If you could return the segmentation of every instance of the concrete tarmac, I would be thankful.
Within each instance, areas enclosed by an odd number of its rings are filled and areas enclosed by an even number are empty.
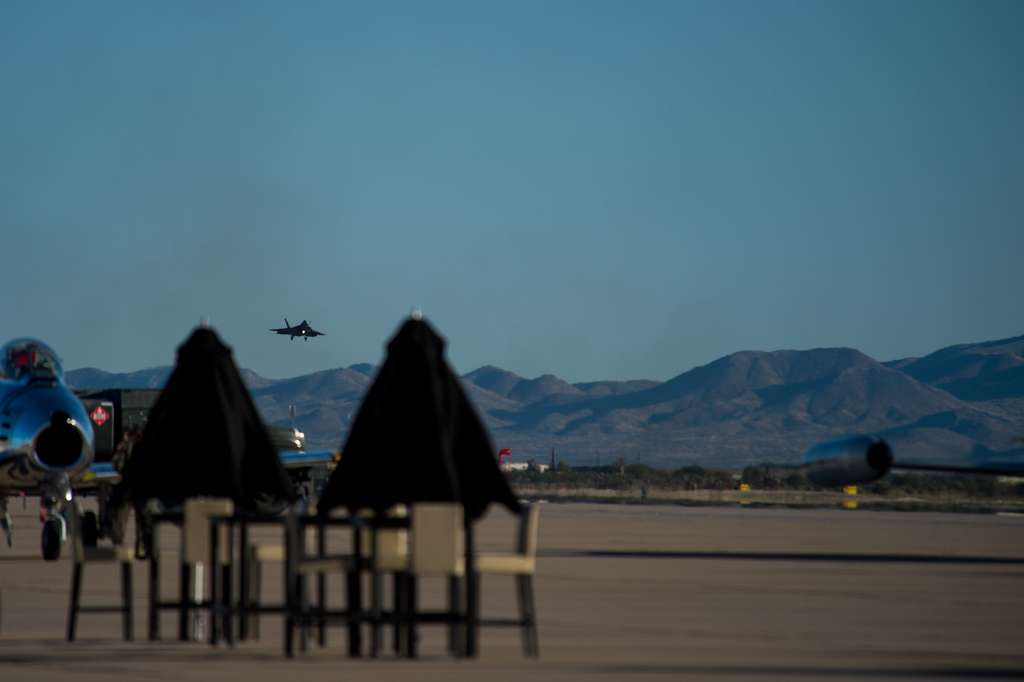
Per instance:
[[[146,563],[135,564],[135,642],[121,641],[119,615],[80,615],[77,642],[64,642],[71,567],[66,557],[51,564],[38,559],[39,527],[33,499],[25,510],[13,499],[16,528],[14,549],[0,548],[0,679],[7,680],[268,680],[598,680],[706,679],[718,680],[864,680],[1024,679],[1024,517],[965,514],[599,504],[545,504],[541,515],[540,554],[535,585],[542,656],[537,661],[522,657],[518,632],[511,628],[483,628],[477,660],[453,660],[445,655],[443,633],[437,626],[423,626],[419,661],[398,660],[389,652],[378,660],[348,658],[343,629],[331,629],[327,645],[288,661],[282,654],[281,617],[265,615],[260,639],[229,647],[176,641],[176,621],[170,612],[162,618],[163,641],[146,642]],[[118,571],[112,566],[89,567],[83,582],[83,603],[118,602]],[[510,616],[516,611],[513,579],[497,576],[483,579],[484,616]],[[478,542],[483,550],[512,549],[514,519],[494,507],[479,527]],[[164,532],[162,590],[169,599],[177,591],[177,539]],[[263,599],[280,599],[281,566],[266,566]],[[441,581],[424,581],[423,603],[441,605]],[[274,530],[265,530],[259,537],[272,542]]]

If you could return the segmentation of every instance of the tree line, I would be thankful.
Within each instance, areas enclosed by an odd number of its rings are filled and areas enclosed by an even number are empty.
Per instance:
[[[766,463],[748,466],[741,471],[724,470],[691,465],[673,469],[656,468],[643,464],[620,463],[603,466],[573,467],[562,461],[556,468],[542,472],[536,469],[506,472],[513,486],[555,487],[575,489],[588,488],[612,490],[628,490],[639,488],[670,490],[726,490],[738,488],[740,484],[748,484],[752,490],[833,490],[812,484],[799,467]],[[862,493],[885,495],[952,495],[976,497],[1024,497],[1024,480],[982,475],[923,473],[890,473],[878,481],[858,487]]]

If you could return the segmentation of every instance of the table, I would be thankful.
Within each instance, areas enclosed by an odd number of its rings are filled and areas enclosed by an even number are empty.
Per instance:
[[[239,566],[239,599],[233,604],[229,580],[223,595],[218,593],[216,582],[211,598],[215,615],[225,616],[224,637],[228,644],[233,644],[233,633],[231,629],[231,616],[237,615],[239,619],[239,639],[246,639],[250,607],[248,598],[250,568],[248,562],[249,528],[254,525],[279,525],[285,528],[290,521],[296,524],[294,542],[303,542],[304,529],[314,525],[317,530],[317,558],[331,558],[326,552],[326,529],[332,527],[347,527],[353,530],[352,558],[351,567],[346,576],[346,610],[331,612],[324,609],[325,593],[325,581],[323,573],[318,576],[318,596],[320,607],[318,611],[319,639],[323,646],[326,621],[330,618],[344,619],[348,627],[348,643],[349,657],[361,656],[362,642],[361,624],[368,622],[376,625],[381,617],[378,612],[363,610],[360,575],[362,571],[371,570],[376,563],[376,548],[375,533],[382,528],[409,528],[408,519],[386,518],[370,518],[358,516],[338,517],[327,517],[312,515],[268,516],[242,512],[227,516],[214,516],[209,519],[211,555],[216,556],[220,549],[220,529],[225,526],[237,531]],[[355,531],[368,529],[374,534],[369,558],[363,558],[361,533]],[[262,611],[286,612],[295,605],[289,602],[298,597],[289,592],[282,607],[259,608]],[[216,644],[220,636],[215,616],[211,632],[210,643]],[[234,557],[235,532],[229,532],[228,537],[228,556]],[[288,591],[294,589],[289,578]]]
[[[372,571],[376,563],[376,531],[385,528],[410,528],[409,518],[348,516],[344,517],[325,517],[317,515],[294,515],[300,531],[311,525],[317,527],[318,556],[325,557],[325,530],[330,527],[368,528],[374,534],[368,559],[362,557],[361,533],[353,532],[353,567],[346,576],[347,607],[345,611],[328,614],[321,609],[320,640],[323,645],[323,631],[327,615],[346,619],[348,627],[348,652],[350,657],[361,656],[362,639],[360,626],[367,622],[374,625],[375,652],[377,627],[384,616],[378,611],[364,611],[360,575],[363,570]],[[262,515],[243,511],[227,516],[210,517],[210,540],[211,556],[218,556],[221,526],[238,531],[239,581],[240,597],[236,605],[232,603],[231,575],[235,544],[235,532],[228,532],[228,562],[223,572],[224,595],[214,575],[210,604],[212,612],[210,642],[215,645],[220,639],[218,616],[224,616],[224,639],[230,645],[234,644],[231,616],[239,617],[239,638],[244,640],[248,633],[248,614],[249,565],[245,559],[249,543],[249,528],[254,525],[276,525],[284,527],[288,521],[287,515]],[[182,527],[184,517],[182,512],[174,511],[149,515],[153,525],[150,551],[149,640],[160,639],[159,609],[174,608],[179,610],[179,640],[187,641],[189,604],[185,598],[170,602],[159,600],[159,524],[172,523]],[[474,543],[472,522],[467,518],[465,526],[466,566],[466,595],[464,621],[464,656],[473,657],[477,655],[479,611],[479,577],[474,569]],[[181,563],[181,596],[186,594],[190,576],[190,565]],[[411,625],[411,616],[399,608],[394,616],[399,625]],[[405,652],[408,657],[415,657],[415,642],[407,634]],[[318,596],[323,604],[324,578],[322,574],[318,580]],[[289,607],[287,600],[282,610]]]

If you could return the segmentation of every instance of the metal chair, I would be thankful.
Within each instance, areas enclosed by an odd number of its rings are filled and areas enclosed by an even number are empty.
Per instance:
[[[487,574],[510,575],[515,576],[519,611],[519,619],[491,619],[478,621],[480,625],[505,625],[521,627],[524,654],[531,657],[539,657],[539,646],[536,622],[536,613],[532,581],[535,570],[535,564],[540,506],[535,504],[528,506],[521,515],[518,532],[517,553],[484,553],[476,556],[474,562],[477,572],[482,575]]]
[[[312,523],[318,526],[317,554],[311,556],[307,550],[305,531],[309,523],[293,512],[286,515],[285,528],[285,652],[287,657],[293,657],[295,628],[299,628],[300,638],[300,650],[305,651],[307,647],[308,630],[315,622],[319,630],[319,642],[322,647],[325,642],[324,630],[328,622],[341,619],[351,626],[349,645],[350,652],[358,652],[359,646],[358,624],[360,616],[358,563],[352,556],[340,554],[329,555],[325,554],[324,526],[330,522],[320,518]],[[327,609],[324,583],[327,574],[342,574],[346,577],[348,599],[347,608],[341,611]],[[307,581],[310,576],[316,576],[318,580],[318,604],[314,609],[310,606],[307,593]]]
[[[398,601],[399,620],[405,627],[404,645],[408,657],[416,657],[417,625],[423,622],[439,622],[449,625],[449,650],[458,656],[463,655],[465,645],[462,629],[466,621],[462,596],[462,585],[465,575],[465,531],[463,506],[451,503],[418,503],[412,505],[411,526],[412,545],[407,572],[402,574],[403,589],[399,590]],[[417,605],[418,580],[422,577],[440,577],[448,579],[448,610],[441,612],[420,612]]]
[[[281,602],[274,604],[264,603],[262,599],[262,581],[263,565],[267,563],[281,563],[286,571],[287,553],[286,542],[249,542],[251,527],[268,523],[267,519],[253,519],[243,521],[241,547],[243,564],[240,579],[240,599],[244,600],[243,609],[245,614],[241,613],[239,639],[259,639],[261,614],[284,614],[288,607],[286,586]],[[319,604],[323,604],[326,599],[324,577],[321,573],[318,577],[318,590]],[[324,644],[323,628],[320,627],[320,645]],[[279,522],[283,518],[274,516],[272,523]],[[285,522],[285,534],[289,531]]]
[[[253,543],[243,548],[245,552],[244,559],[247,571],[246,584],[240,586],[244,593],[246,618],[241,624],[240,639],[250,638],[259,639],[260,615],[264,613],[283,613],[286,605],[284,600],[277,604],[265,604],[262,600],[262,568],[265,563],[284,563],[286,559],[286,549],[283,543]]]
[[[159,609],[173,609],[179,613],[179,640],[187,641],[192,634],[196,640],[201,639],[199,610],[205,609],[214,614],[216,604],[204,597],[206,582],[205,576],[206,568],[210,569],[211,581],[218,579],[216,569],[220,569],[224,590],[221,594],[230,595],[230,561],[227,528],[222,528],[218,540],[218,557],[211,557],[210,518],[216,516],[231,516],[234,512],[234,502],[228,498],[188,498],[184,504],[183,515],[167,514],[175,518],[172,522],[181,524],[181,535],[179,596],[176,601],[161,601],[159,591],[159,581],[156,573],[159,562],[157,537],[158,527],[153,529],[153,553],[151,557],[149,618],[151,641],[159,638]],[[225,627],[230,628],[230,619],[225,618]],[[159,514],[154,517],[162,523]],[[190,628],[190,614],[193,620]]]
[[[132,566],[134,559],[134,549],[123,545],[105,546],[88,546],[83,542],[81,521],[77,504],[72,504],[67,513],[70,529],[70,543],[72,547],[72,571],[71,592],[67,625],[67,638],[69,642],[74,640],[78,613],[122,613],[123,638],[128,641],[133,640],[132,601]],[[85,564],[121,564],[121,602],[120,606],[108,605],[80,605],[81,587]]]
[[[391,620],[394,626],[393,639],[393,646],[396,653],[402,649],[402,629],[398,619],[399,608],[403,586],[403,577],[410,569],[409,530],[402,528],[382,528],[375,531],[368,529],[361,529],[361,554],[371,572],[371,618],[373,627],[372,638],[372,652],[375,656],[379,649],[381,640],[381,629],[385,620]],[[383,573],[393,573],[393,609],[388,615],[383,612]],[[408,507],[399,503],[387,511],[386,516],[394,518],[408,518]],[[373,512],[366,510],[359,513],[365,516],[371,517]],[[372,544],[374,536],[377,542]]]

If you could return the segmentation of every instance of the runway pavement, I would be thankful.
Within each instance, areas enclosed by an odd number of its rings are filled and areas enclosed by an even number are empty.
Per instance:
[[[709,507],[544,504],[536,584],[542,658],[523,659],[515,629],[484,629],[479,659],[459,662],[446,657],[440,629],[424,627],[420,660],[352,660],[345,655],[343,630],[332,630],[327,647],[290,661],[282,656],[280,617],[264,617],[261,639],[231,648],[173,641],[175,619],[169,614],[162,619],[165,642],[145,642],[146,569],[140,562],[134,571],[136,642],[121,642],[119,616],[82,614],[76,643],[63,641],[69,588],[70,561],[47,563],[38,558],[39,527],[32,501],[24,511],[12,500],[16,529],[14,549],[0,548],[0,676],[2,680],[317,680],[620,680],[624,679],[809,680],[1024,679],[1024,517],[964,514]],[[503,511],[493,509],[477,533],[482,549],[511,549],[515,524]],[[483,586],[484,614],[495,617],[514,613],[515,597],[511,578],[487,577]],[[85,575],[83,602],[117,601],[117,569],[99,567]],[[168,596],[176,590],[176,541],[165,535],[163,589]],[[265,572],[264,595],[268,601],[280,598],[281,567],[270,565]],[[424,602],[440,604],[442,586],[426,583]]]

